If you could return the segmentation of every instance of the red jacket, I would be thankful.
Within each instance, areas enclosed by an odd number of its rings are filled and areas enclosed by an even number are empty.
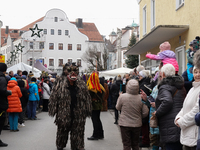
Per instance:
[[[11,95],[7,97],[8,101],[8,107],[7,112],[22,112],[21,102],[20,99],[22,96],[22,94],[17,82],[18,81],[12,80],[11,79],[8,83],[7,88],[7,90],[11,90],[12,91],[12,95]]]

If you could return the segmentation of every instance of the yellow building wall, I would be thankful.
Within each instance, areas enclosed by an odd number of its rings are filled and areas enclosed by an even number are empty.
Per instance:
[[[168,40],[171,45],[171,50],[175,52],[175,49],[178,47],[185,45],[187,50],[186,40],[188,36],[189,31],[187,31],[183,33],[169,40]],[[153,53],[151,54],[156,54],[160,51],[159,46],[158,44],[158,46],[154,48],[149,50],[149,52]],[[146,57],[146,53],[144,53],[140,55],[140,60],[142,61],[147,59]],[[181,37],[181,39],[179,42],[179,37]],[[186,62],[187,64],[187,61]]]
[[[172,46],[172,50],[175,51],[175,48],[180,47],[178,46],[186,45],[186,49],[188,49],[190,41],[192,41],[196,36],[200,36],[200,13],[199,9],[200,5],[200,0],[189,0],[185,0],[184,5],[185,6],[183,6],[177,10],[176,9],[176,0],[155,0],[155,24],[156,26],[161,25],[189,25],[189,30],[169,40],[168,40]],[[140,41],[143,37],[143,10],[144,6],[146,6],[147,18],[147,35],[151,30],[151,0],[142,0],[139,4],[140,10]],[[158,47],[150,50],[152,53],[156,54],[159,50],[159,44]],[[145,55],[147,54],[145,53],[146,54],[141,54],[141,61],[146,59]],[[179,36],[181,36],[181,45],[179,42]]]

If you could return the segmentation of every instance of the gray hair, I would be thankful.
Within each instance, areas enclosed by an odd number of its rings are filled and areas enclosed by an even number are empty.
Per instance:
[[[175,75],[175,69],[173,65],[171,64],[167,64],[165,65],[161,68],[161,72],[165,74],[166,77],[173,76]]]
[[[141,65],[137,66],[136,70],[139,72],[146,69],[145,68],[145,67]]]

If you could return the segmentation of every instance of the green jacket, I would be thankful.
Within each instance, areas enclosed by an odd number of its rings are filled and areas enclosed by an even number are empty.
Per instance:
[[[103,106],[103,99],[104,93],[102,90],[102,93],[98,92],[99,93],[95,93],[91,91],[89,91],[92,99],[92,110],[101,110]]]

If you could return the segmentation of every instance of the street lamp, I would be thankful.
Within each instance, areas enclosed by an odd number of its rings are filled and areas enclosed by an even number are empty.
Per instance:
[[[3,23],[0,19],[0,54],[2,54],[1,49],[1,28],[3,25]]]

